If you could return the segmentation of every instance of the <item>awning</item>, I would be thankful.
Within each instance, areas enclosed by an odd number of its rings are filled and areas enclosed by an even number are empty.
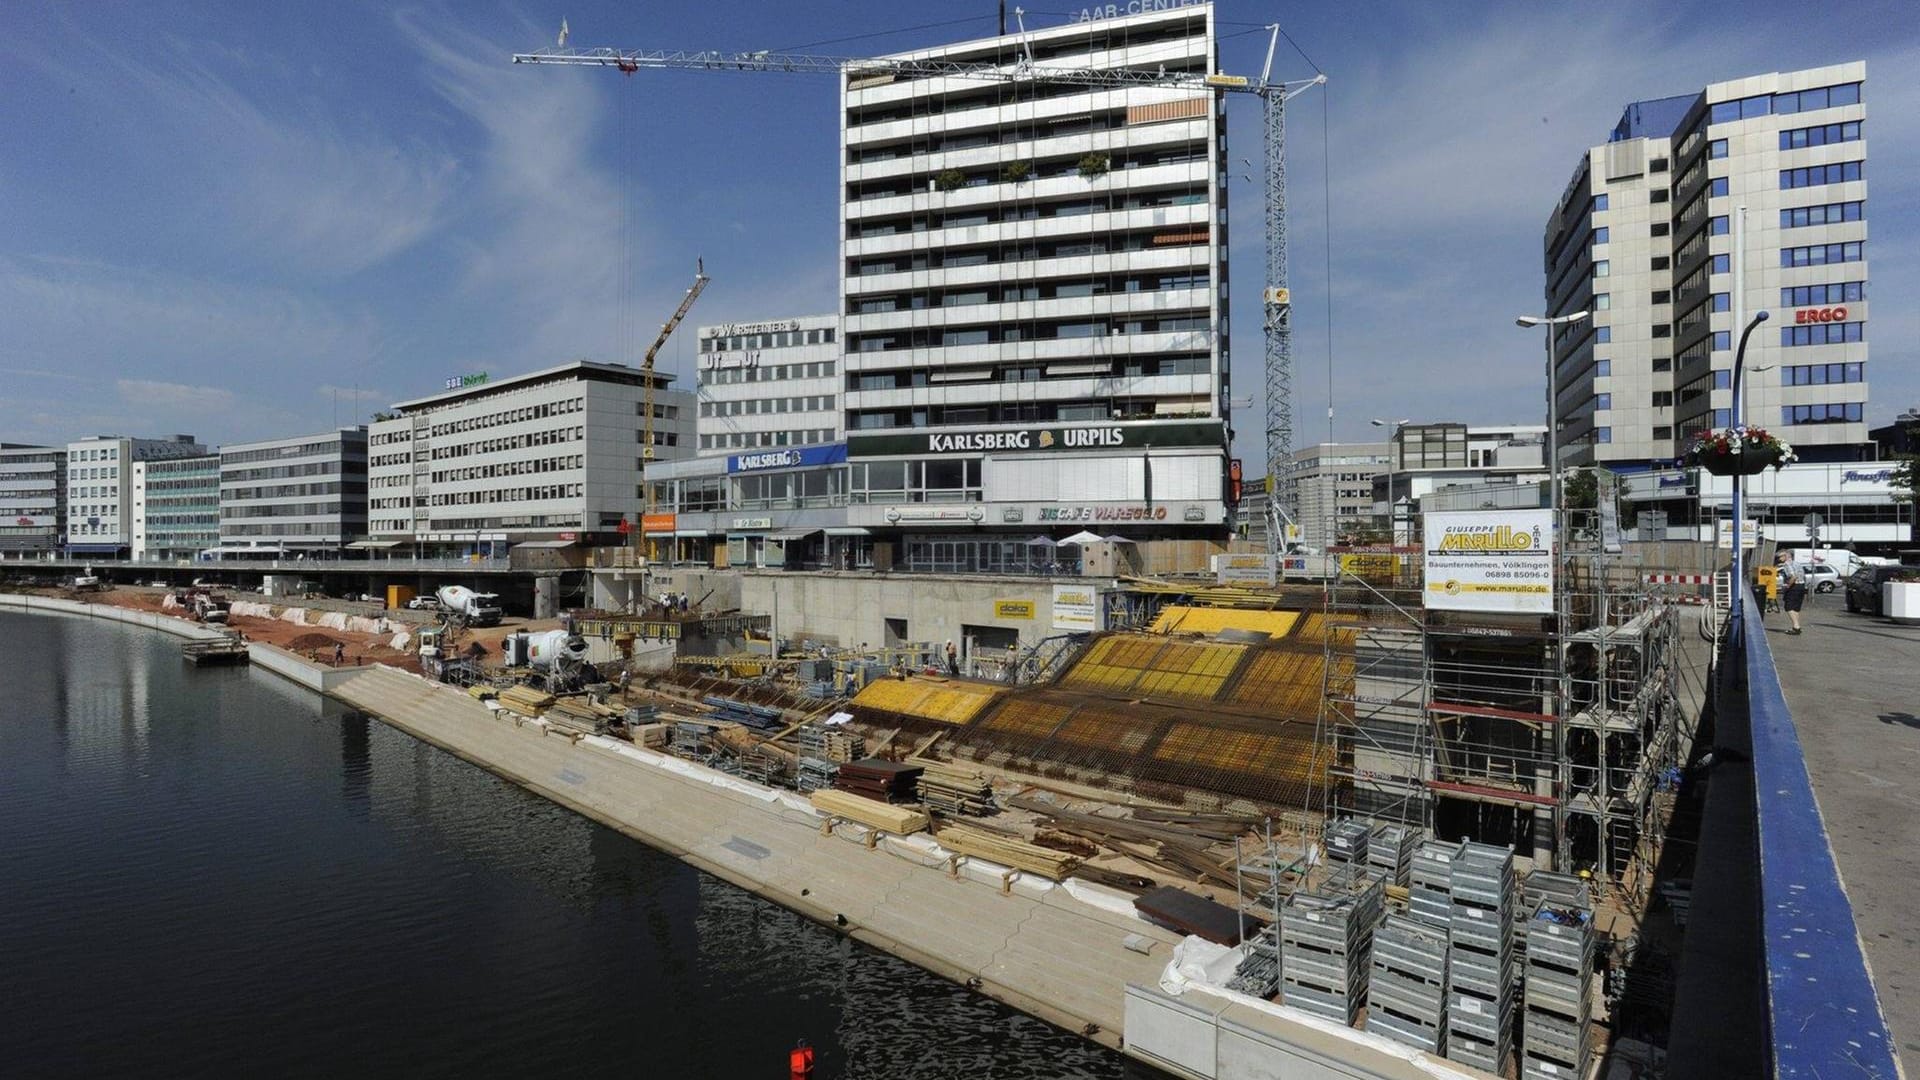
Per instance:
[[[871,535],[871,531],[867,527],[849,526],[843,527],[830,527],[823,530],[829,537],[858,537]]]
[[[512,545],[516,549],[561,549],[575,546],[575,540],[552,540],[550,541],[539,541],[523,542]]]
[[[818,528],[797,528],[771,531],[767,534],[765,539],[786,542],[801,539],[820,533],[822,530]]]
[[[401,541],[376,541],[365,540],[349,543],[346,548],[357,550],[379,550],[390,549],[400,546]]]
[[[1104,542],[1118,544],[1135,544],[1135,540],[1116,534],[1103,537]]]
[[[1034,537],[1026,542],[1027,546],[1046,547],[1050,548],[1057,546],[1057,542],[1048,536],[1040,535]]]
[[[1083,546],[1089,544],[1105,542],[1105,538],[1084,530],[1060,541],[1058,546]]]

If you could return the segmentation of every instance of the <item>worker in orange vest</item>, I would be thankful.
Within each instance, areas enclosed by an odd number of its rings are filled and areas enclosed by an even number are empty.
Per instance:
[[[811,1080],[814,1070],[815,1054],[805,1038],[800,1038],[789,1054],[790,1080]]]

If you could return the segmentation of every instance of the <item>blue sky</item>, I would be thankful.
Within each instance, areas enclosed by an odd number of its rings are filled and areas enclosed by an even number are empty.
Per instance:
[[[434,390],[448,374],[518,372],[579,357],[635,362],[703,258],[714,280],[691,319],[700,324],[831,311],[836,303],[835,87],[829,78],[512,67],[507,54],[549,43],[564,15],[576,44],[880,53],[992,32],[994,3],[557,2],[398,7],[381,4],[13,4],[0,16],[0,441],[62,441],[92,431],[193,432],[219,443],[364,421],[371,409]],[[1539,422],[1541,341],[1510,322],[1542,305],[1539,243],[1544,220],[1583,149],[1603,139],[1627,101],[1693,91],[1712,80],[1863,58],[1869,61],[1872,422],[1920,402],[1920,270],[1914,256],[1920,194],[1920,16],[1902,3],[1841,4],[1810,18],[1804,4],[1439,5],[1426,2],[1273,4],[1222,0],[1223,36],[1278,17],[1331,81],[1294,104],[1290,120],[1298,445],[1326,437],[1330,313],[1336,438],[1366,438],[1368,416]],[[1234,210],[1236,393],[1257,398],[1235,421],[1250,464],[1260,458],[1257,169],[1243,168]],[[1228,70],[1257,69],[1266,36],[1253,32],[1222,41]],[[1260,162],[1257,111],[1245,106],[1232,119],[1233,154]],[[682,332],[662,360],[684,376],[693,335]],[[1070,9],[1040,0],[1029,25],[1058,25]],[[1313,71],[1282,44],[1283,75]]]

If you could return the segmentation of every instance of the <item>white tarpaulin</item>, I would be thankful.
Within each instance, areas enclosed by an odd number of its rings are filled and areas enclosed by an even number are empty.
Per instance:
[[[1490,612],[1551,614],[1554,609],[1554,559],[1552,551],[1552,511],[1541,509],[1428,512],[1424,529],[1424,574],[1426,606],[1432,609]]]

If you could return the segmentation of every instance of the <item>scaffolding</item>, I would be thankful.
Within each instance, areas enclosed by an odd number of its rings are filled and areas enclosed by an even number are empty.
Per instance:
[[[1590,872],[1637,895],[1645,890],[1657,850],[1660,795],[1686,750],[1686,725],[1677,703],[1676,670],[1682,607],[1673,590],[1653,587],[1646,553],[1607,552],[1596,511],[1567,511],[1561,515],[1552,611],[1529,615],[1432,610],[1425,605],[1420,562],[1423,515],[1412,516],[1412,545],[1336,551],[1337,573],[1326,590],[1323,616],[1343,633],[1327,635],[1327,673],[1336,671],[1335,653],[1350,651],[1350,678],[1325,686],[1315,752],[1324,755],[1326,786],[1318,797],[1326,819],[1349,817],[1408,829],[1414,834],[1510,846],[1536,868]]]

